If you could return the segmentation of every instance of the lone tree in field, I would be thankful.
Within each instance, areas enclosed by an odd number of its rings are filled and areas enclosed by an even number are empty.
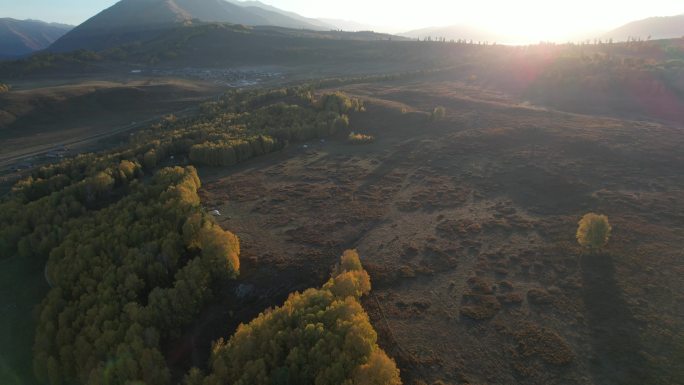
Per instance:
[[[593,251],[599,250],[606,245],[610,237],[612,228],[609,223],[607,216],[593,213],[588,213],[580,220],[576,235],[578,243],[583,247]]]

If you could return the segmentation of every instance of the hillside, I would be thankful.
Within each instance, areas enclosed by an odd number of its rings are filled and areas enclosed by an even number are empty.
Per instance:
[[[654,39],[664,39],[679,38],[684,36],[684,13],[683,15],[660,17],[654,17],[632,22],[620,27],[605,34],[605,38],[611,38],[617,41],[625,41],[631,38],[641,39],[645,40],[649,38]]]
[[[110,48],[126,43],[145,40],[159,35],[163,32],[177,25],[194,21],[215,22],[249,25],[274,25],[292,28],[314,28],[312,25],[275,12],[255,7],[244,7],[221,0],[123,0],[91,18],[57,41],[49,49],[54,52],[65,52],[78,49],[99,50]]]
[[[0,20],[0,59],[5,58],[17,57],[29,54],[36,51],[44,49],[61,37],[74,27],[69,25],[54,23],[50,23],[34,20],[18,20],[10,18],[4,18]]]
[[[421,43],[405,42],[399,37],[369,32],[351,32],[295,30],[277,27],[246,27],[222,24],[209,24],[179,28],[139,46],[125,47],[127,63],[144,63],[151,68],[159,67],[168,68],[200,67],[217,68],[225,66],[284,66],[299,72],[311,72],[306,77],[322,74],[326,76],[337,76],[341,73],[382,73],[386,71],[407,71],[413,68],[433,68],[433,62],[442,59],[432,56],[440,47],[414,46]]]

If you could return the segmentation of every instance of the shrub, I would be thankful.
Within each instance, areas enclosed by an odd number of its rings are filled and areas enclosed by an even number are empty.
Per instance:
[[[430,120],[435,121],[441,120],[445,118],[446,114],[446,109],[441,106],[437,106],[439,107],[435,107],[430,116]]]
[[[593,251],[599,250],[606,245],[610,237],[612,229],[609,223],[607,216],[593,213],[588,213],[579,221],[576,236],[578,243],[583,247]]]
[[[501,304],[494,295],[484,295],[467,293],[462,296],[462,305],[460,309],[461,316],[462,315],[478,321],[492,318],[501,310]]]
[[[537,288],[531,288],[527,293],[527,297],[530,303],[537,305],[542,305],[549,304],[553,302],[553,298],[546,290]]]
[[[533,323],[526,323],[522,325],[519,325],[517,329],[514,333],[514,337],[518,344],[518,348],[523,357],[537,356],[547,363],[553,365],[559,366],[566,365],[573,361],[575,357],[575,353],[565,339],[556,332],[550,329],[543,328]]]
[[[365,144],[373,142],[375,140],[374,136],[362,134],[351,132],[348,137],[348,141],[353,144]]]

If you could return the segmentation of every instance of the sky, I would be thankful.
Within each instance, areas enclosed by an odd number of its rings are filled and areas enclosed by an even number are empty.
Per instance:
[[[653,16],[684,14],[684,0],[567,0],[561,1],[539,0],[471,0],[467,2],[452,0],[426,0],[414,1],[378,0],[261,0],[268,4],[309,17],[345,19],[375,26],[377,31],[395,33],[426,27],[464,24],[529,40],[558,40],[571,39],[596,32],[609,30],[631,21]],[[28,18],[72,24],[78,24],[102,10],[114,4],[118,0],[0,0],[0,17]]]

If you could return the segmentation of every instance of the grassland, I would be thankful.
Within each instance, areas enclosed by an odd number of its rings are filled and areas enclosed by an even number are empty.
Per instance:
[[[374,293],[364,303],[386,351],[398,359],[405,383],[504,384],[675,384],[683,378],[675,357],[682,355],[684,322],[677,310],[683,305],[680,252],[684,244],[682,198],[684,158],[678,150],[684,143],[682,130],[654,123],[580,115],[532,107],[495,92],[483,92],[444,77],[428,80],[347,86],[343,91],[367,100],[367,112],[351,116],[351,130],[362,128],[377,139],[366,146],[353,146],[342,140],[310,143],[305,147],[290,148],[228,170],[202,169],[204,204],[221,211],[220,222],[240,236],[248,273],[240,284],[254,288],[254,299],[282,295],[305,281],[324,282],[329,257],[350,246],[359,249],[374,284]],[[587,211],[606,213],[613,224],[614,236],[604,256],[585,256],[573,240],[577,221]],[[432,123],[428,115],[437,105],[446,107],[446,118]],[[277,288],[272,286],[274,268],[282,272]]]

